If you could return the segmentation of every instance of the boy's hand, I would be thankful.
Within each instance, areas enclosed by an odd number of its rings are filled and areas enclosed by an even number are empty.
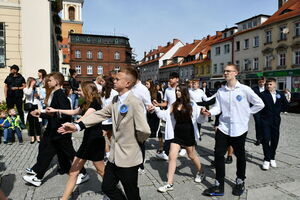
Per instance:
[[[70,122],[62,124],[62,126],[58,129],[58,133],[64,134],[69,133],[76,132],[77,130],[76,126],[72,123],[68,123]]]
[[[34,117],[39,117],[41,113],[39,110],[35,110],[29,113]]]

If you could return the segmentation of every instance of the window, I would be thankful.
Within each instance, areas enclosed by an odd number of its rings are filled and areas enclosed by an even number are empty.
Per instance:
[[[67,69],[64,67],[62,67],[62,73],[65,77],[67,74]]]
[[[254,70],[258,70],[259,66],[259,58],[254,58],[253,61],[253,68]]]
[[[270,29],[269,31],[264,32],[266,33],[266,43],[272,43],[272,33]]]
[[[87,59],[92,59],[93,55],[92,57],[92,52],[91,51],[87,51]]]
[[[120,53],[119,52],[115,52],[114,57],[115,60],[120,60]]]
[[[253,22],[253,27],[256,27],[257,25],[257,20],[255,20],[257,19],[253,20],[252,24]]]
[[[244,70],[247,71],[251,70],[250,64],[250,60],[248,59],[244,59]]]
[[[115,39],[115,44],[118,44],[119,43],[118,39]]]
[[[93,73],[93,67],[91,66],[87,66],[87,75],[92,75]]]
[[[238,60],[236,60],[236,66],[239,67],[240,63],[240,61]]]
[[[75,69],[77,74],[81,74],[81,66],[76,66]]]
[[[67,55],[65,54],[63,54],[63,59],[66,59],[67,57]]]
[[[278,58],[278,65],[281,66],[285,66],[286,64],[286,53],[279,53]]]
[[[249,22],[248,23],[248,29],[252,28],[252,21],[251,21]]]
[[[5,51],[5,43],[6,45],[5,38],[5,25],[2,21],[0,24],[0,66],[1,68],[5,67],[6,63],[5,60],[6,62]]]
[[[224,45],[224,54],[230,53],[230,46],[231,45],[228,44]]]
[[[79,41],[80,40],[79,36],[76,36],[76,41]]]
[[[244,42],[244,49],[248,49],[249,47],[249,39],[245,39]]]
[[[240,41],[237,41],[236,44],[236,51],[240,51]]]
[[[72,6],[71,5],[68,9],[69,19],[70,20],[72,21],[75,20],[75,8]]]
[[[98,75],[103,74],[103,67],[102,66],[98,66],[97,69],[97,74],[100,74]]]
[[[100,51],[98,51],[97,56],[98,59],[103,59],[103,53]]]
[[[300,36],[300,22],[296,22],[298,23],[295,23],[295,36]]]
[[[247,29],[247,24],[245,24],[247,23],[243,24],[243,30]]]
[[[207,74],[210,74],[210,66],[207,66],[207,72],[206,70]]]
[[[300,65],[300,50],[296,50],[294,53],[295,62],[293,63],[296,65]]]
[[[76,50],[75,53],[75,58],[81,58],[81,51],[80,50]]]
[[[253,42],[253,47],[258,47],[259,45],[259,36],[255,36]]]
[[[215,55],[220,55],[220,47],[216,47],[215,49],[216,53]]]
[[[214,74],[218,73],[217,72],[217,64],[214,64]]]
[[[269,55],[265,56],[265,68],[271,68],[271,62],[273,58],[273,56],[272,55]]]
[[[114,69],[115,71],[119,71],[120,69],[119,65],[118,67],[117,65]]]
[[[279,40],[286,40],[286,34],[285,29],[286,31],[286,26],[282,26],[279,28],[280,30]]]
[[[89,37],[87,37],[87,42],[90,42],[91,40],[91,38]]]
[[[221,63],[220,66],[221,67],[220,71],[223,72],[224,70],[224,63]]]

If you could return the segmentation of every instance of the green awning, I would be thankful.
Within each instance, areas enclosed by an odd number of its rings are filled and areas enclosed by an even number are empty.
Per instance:
[[[263,75],[266,77],[276,77],[291,76],[300,76],[300,69],[297,69],[293,70],[285,70],[277,71],[263,72]]]

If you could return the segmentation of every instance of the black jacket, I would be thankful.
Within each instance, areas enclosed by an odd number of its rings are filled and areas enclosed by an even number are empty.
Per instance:
[[[57,132],[57,130],[62,124],[67,122],[71,122],[72,117],[70,116],[56,113],[55,112],[53,116],[45,113],[43,113],[39,116],[42,118],[48,119],[48,122],[46,130],[44,134],[47,138],[47,136],[52,138],[53,140],[60,139],[68,137],[71,137],[71,134],[65,134],[63,135]],[[50,107],[57,109],[59,109],[70,110],[71,108],[70,102],[66,95],[61,88],[53,93],[53,97],[51,102]]]
[[[79,82],[74,78],[72,76],[69,80],[69,84],[74,94],[75,91],[78,91],[79,86]]]
[[[261,118],[264,123],[273,124],[279,124],[281,119],[280,114],[280,113],[285,111],[287,109],[288,103],[288,102],[284,94],[278,91],[276,91],[276,100],[275,105],[271,94],[268,90],[264,90],[266,91],[260,93],[259,95],[263,101],[265,105],[261,112]]]
[[[17,73],[17,76],[14,76],[12,73],[7,76],[4,82],[6,84],[7,84],[8,89],[7,92],[7,97],[10,98],[23,98],[23,90],[11,90],[12,87],[22,87],[23,84],[26,83],[24,78],[21,74]]]

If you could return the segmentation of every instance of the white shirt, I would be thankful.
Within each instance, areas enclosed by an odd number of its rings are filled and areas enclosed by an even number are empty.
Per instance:
[[[264,87],[259,87],[259,92],[261,92],[265,91],[265,87],[263,86]]]
[[[250,114],[254,114],[261,110],[264,106],[264,104],[260,97],[256,94],[254,92],[251,88],[238,82],[237,82],[234,88],[232,89],[227,86],[220,88],[217,92],[216,98],[216,102],[213,106],[209,111],[212,115],[217,115],[223,112],[219,118],[220,122],[218,127],[223,133],[232,137],[237,137],[243,134],[248,131],[248,125]],[[254,106],[250,107],[249,102]]]
[[[101,99],[103,104],[103,108],[104,107],[110,104],[114,97],[118,95],[118,92],[116,90],[112,89],[111,88],[111,92],[109,97],[108,98],[102,97]],[[112,118],[108,119],[102,122],[102,124],[107,125],[112,124],[112,119],[110,119]]]
[[[275,90],[274,92],[270,92],[273,99],[274,105],[276,102],[276,94],[277,94]]]
[[[100,93],[102,92],[102,84],[101,86],[98,82],[97,84],[97,81],[94,81],[95,84],[97,88],[99,94]]]
[[[133,85],[133,88],[131,90],[135,96],[141,100],[143,102],[144,106],[144,111],[146,115],[147,110],[147,106],[150,105],[152,105],[150,93],[147,87],[142,84],[141,81],[138,81],[134,87]]]
[[[165,90],[165,92],[163,100],[168,102],[167,107],[168,109],[176,100],[176,92],[175,90],[176,86],[175,88],[169,87]]]
[[[208,98],[203,90],[198,88],[199,89],[194,89],[189,91],[190,96],[191,100],[196,101],[194,102],[199,102],[208,101],[212,99],[213,98],[215,97],[210,97]]]

